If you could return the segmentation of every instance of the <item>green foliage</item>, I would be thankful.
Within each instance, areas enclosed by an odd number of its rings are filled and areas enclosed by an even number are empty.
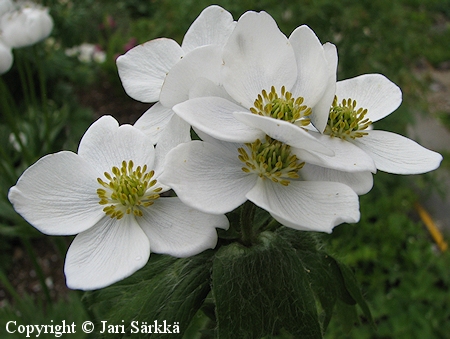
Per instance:
[[[342,260],[355,270],[357,281],[361,283],[366,298],[369,302],[378,331],[374,331],[363,322],[349,333],[336,321],[331,321],[328,337],[333,338],[345,336],[349,338],[444,338],[450,330],[450,311],[447,306],[450,301],[448,291],[450,284],[450,257],[449,253],[439,253],[423,225],[414,218],[413,205],[417,197],[407,183],[412,179],[406,178],[399,180],[394,176],[380,173],[376,175],[375,186],[371,193],[361,198],[361,222],[357,225],[339,226],[331,236],[326,236],[324,240],[332,251],[342,256]]]
[[[318,321],[315,301],[304,269],[301,262],[293,249],[286,242],[270,233],[262,233],[260,239],[260,244],[250,248],[234,243],[219,250],[214,261],[213,272],[213,293],[216,309],[218,332],[218,338],[258,338],[268,335],[279,334],[282,327],[296,337],[311,338],[321,338],[321,329]]]
[[[78,328],[83,322],[88,319],[83,305],[77,292],[71,292],[66,299],[62,299],[53,304],[45,306],[40,302],[36,302],[31,296],[27,295],[23,296],[20,305],[12,306],[6,302],[0,309],[0,335],[2,338],[15,339],[21,339],[25,337],[26,333],[20,333],[17,330],[19,325],[50,325],[63,324],[64,320],[66,325],[74,323],[77,329],[75,333],[67,334],[74,339],[80,339],[88,337],[85,333]],[[16,333],[7,333],[6,324],[11,321],[16,321],[8,328],[12,331],[16,330]],[[55,334],[41,334],[40,337],[46,338],[55,337]],[[37,337],[36,331],[29,336],[32,337]],[[49,327],[48,332],[52,331]]]
[[[92,306],[93,311],[97,316],[98,322],[106,320],[112,324],[122,324],[122,320],[126,319],[126,331],[133,338],[147,337],[146,334],[133,333],[131,323],[133,321],[152,323],[153,319],[160,321],[166,320],[170,324],[179,323],[180,334],[171,334],[171,338],[181,338],[192,318],[200,307],[210,290],[210,272],[212,265],[211,258],[213,251],[206,251],[196,256],[184,259],[177,259],[172,257],[157,255],[152,255],[147,265],[135,274],[119,283],[96,292],[91,293],[86,296],[86,302]],[[116,336],[112,334],[105,333],[104,337],[111,338]],[[157,333],[152,335],[152,339],[159,337]],[[120,333],[116,337],[123,338]],[[168,334],[161,334],[162,338]],[[101,327],[99,322],[96,327]]]

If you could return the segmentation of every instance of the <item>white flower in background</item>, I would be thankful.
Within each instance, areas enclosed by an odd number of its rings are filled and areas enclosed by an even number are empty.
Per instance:
[[[302,169],[305,163],[297,157],[293,148],[269,137],[246,144],[240,144],[224,142],[203,136],[207,141],[193,141],[176,146],[166,157],[165,171],[160,178],[161,182],[171,186],[183,202],[207,213],[224,213],[234,210],[247,200],[266,210],[278,221],[284,225],[295,229],[326,232],[331,232],[333,227],[343,222],[357,222],[360,216],[358,198],[357,194],[349,187],[341,183],[331,182],[302,181]]]
[[[70,57],[77,57],[80,62],[85,63],[89,63],[93,62],[98,63],[103,63],[106,59],[106,53],[97,46],[93,44],[88,43],[84,43],[78,46],[74,46],[65,50],[65,54]]]
[[[53,29],[53,20],[48,12],[48,8],[45,8],[33,3],[26,2],[21,5],[19,9],[5,14],[0,18],[0,28],[3,33],[3,38],[6,44],[13,48],[18,48],[32,45],[48,37]]]
[[[0,75],[5,73],[9,71],[12,66],[14,60],[11,48],[1,41],[1,34],[0,32]]]
[[[15,6],[13,2],[9,0],[0,0],[0,17],[4,14],[13,11],[15,8]]]
[[[117,64],[119,75],[126,93],[134,99],[142,102],[151,103],[159,101],[161,89],[168,73],[185,56],[199,48],[207,46],[223,46],[234,28],[235,23],[230,13],[218,6],[214,5],[204,9],[185,34],[181,46],[174,40],[166,38],[154,39],[131,49],[125,54],[117,58]],[[174,114],[170,106],[164,106],[159,102],[154,105],[136,122],[135,126],[149,133],[152,137],[157,138],[159,134],[169,122]]]
[[[358,156],[354,151],[355,146],[372,158],[378,170],[398,174],[418,174],[431,171],[439,167],[442,158],[440,154],[427,149],[407,138],[391,132],[371,129],[371,124],[385,117],[398,108],[402,100],[401,89],[381,74],[365,74],[360,76],[337,82],[336,97],[331,107],[327,125],[321,137],[317,136],[322,143],[335,151],[344,151],[356,161]]]
[[[130,125],[119,126],[114,118],[106,116],[99,119],[87,131],[80,142],[78,153],[64,151],[44,157],[26,170],[9,192],[9,198],[17,212],[41,232],[52,235],[77,235],[68,250],[65,265],[67,284],[70,288],[88,290],[105,287],[130,275],[145,265],[151,252],[168,254],[178,257],[191,256],[216,245],[217,239],[216,227],[227,228],[229,223],[225,216],[205,214],[183,204],[178,198],[160,196],[168,187],[160,184],[159,179],[165,154],[171,141],[164,142],[163,150],[154,149],[152,140],[141,131]]]

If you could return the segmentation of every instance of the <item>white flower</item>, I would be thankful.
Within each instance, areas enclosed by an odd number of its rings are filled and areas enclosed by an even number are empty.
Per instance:
[[[353,152],[355,145],[372,158],[378,170],[398,174],[418,174],[431,171],[439,167],[442,158],[440,154],[427,149],[406,137],[390,132],[371,129],[371,124],[385,117],[398,108],[402,100],[401,89],[381,74],[366,74],[338,82],[336,88],[336,98],[332,105],[328,122],[320,141],[335,151],[343,151],[356,160],[358,156]]]
[[[15,7],[14,3],[10,0],[0,0],[0,17],[4,14],[8,12],[12,11],[16,8]]]
[[[303,147],[329,155],[333,155],[301,127],[308,124],[310,120],[319,131],[325,128],[329,107],[333,99],[337,62],[337,53],[334,45],[328,43],[323,46],[312,30],[305,26],[298,27],[288,38],[280,31],[272,17],[266,13],[247,12],[239,20],[234,30],[223,49],[220,84],[226,91],[228,97],[221,95],[199,95],[202,89],[196,88],[197,98],[175,105],[173,110],[194,127],[218,139],[231,142],[250,142],[267,134],[273,138],[295,147]],[[178,81],[172,81],[174,88],[169,88],[169,80],[164,85],[161,98],[166,91],[173,97],[177,91],[176,84],[187,76],[180,73]],[[204,82],[204,93],[210,92],[209,85]],[[204,67],[210,65],[205,62]],[[172,70],[167,78],[171,76]],[[161,102],[165,104],[162,97]]]
[[[9,198],[17,212],[41,232],[52,235],[70,235],[77,234],[68,251],[65,264],[66,283],[70,288],[87,290],[105,287],[130,275],[145,265],[151,252],[168,254],[179,257],[190,256],[215,246],[217,241],[216,227],[227,228],[229,223],[225,216],[205,214],[186,206],[177,198],[159,197],[168,187],[159,183],[159,176],[167,147],[160,150],[153,148],[153,140],[131,125],[119,126],[116,120],[111,117],[102,117],[90,127],[80,142],[78,154],[65,151],[43,157],[24,172],[15,186],[10,189]]]
[[[18,48],[32,45],[44,39],[49,36],[53,28],[53,19],[49,14],[47,9],[33,3],[25,3],[22,7],[15,11],[9,12],[3,15],[0,20],[0,28],[3,33],[3,39],[11,48]]]
[[[193,51],[171,69],[162,88],[161,103],[165,105],[176,104],[173,109],[178,115],[192,125],[197,132],[205,133],[223,141],[242,143],[250,143],[257,139],[263,140],[267,135],[294,148],[299,159],[306,162],[303,179],[326,181],[337,181],[350,186],[359,194],[367,192],[372,186],[371,172],[375,172],[376,168],[371,157],[357,147],[353,147],[351,156],[334,146],[332,151],[320,141],[319,137],[304,128],[311,120],[316,127],[323,130],[326,125],[329,109],[335,92],[337,59],[336,48],[330,44],[322,45],[312,30],[305,26],[298,27],[288,39],[281,33],[273,19],[266,13],[248,12],[241,17],[223,50],[217,58],[217,51],[208,46]],[[191,70],[204,67],[203,77],[192,79]],[[327,174],[315,177],[325,169],[330,169]],[[200,70],[193,73],[198,76]],[[217,69],[218,62],[222,69]]]
[[[3,43],[1,39],[1,34],[0,36],[0,75],[5,73],[9,71],[12,66],[14,58],[10,47]]]
[[[185,35],[181,46],[174,40],[165,38],[155,39],[133,48],[123,55],[118,57],[117,64],[119,75],[126,93],[135,100],[151,103],[159,101],[161,89],[168,73],[180,60],[193,51],[204,46],[214,45],[223,46],[235,25],[231,14],[219,6],[214,5],[206,8],[192,24]],[[152,106],[134,125],[157,139],[159,134],[169,122],[174,114],[170,106],[158,103]]]
[[[88,43],[84,43],[78,46],[74,46],[65,50],[65,54],[70,57],[76,56],[80,62],[86,63],[90,63],[93,61],[97,63],[102,63],[106,60],[106,56],[105,52],[101,50],[98,46]]]
[[[357,222],[360,216],[359,211],[358,196],[351,188],[341,183],[302,181],[302,168],[305,164],[297,157],[293,148],[276,140],[268,138],[245,144],[238,144],[218,141],[203,135],[208,141],[193,141],[179,145],[170,151],[166,159],[165,171],[160,178],[161,182],[171,186],[182,201],[191,206],[208,213],[225,213],[235,209],[247,200],[268,211],[277,220],[284,225],[295,229],[331,232],[333,227],[343,222]]]

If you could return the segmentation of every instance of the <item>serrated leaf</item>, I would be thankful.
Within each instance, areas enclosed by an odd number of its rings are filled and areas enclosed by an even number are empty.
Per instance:
[[[260,243],[251,247],[245,247],[237,243],[222,248],[217,252],[213,266],[213,282],[212,289],[215,302],[218,328],[217,333],[219,338],[258,338],[280,334],[283,328],[295,337],[302,338],[322,338],[321,328],[318,319],[315,301],[306,272],[294,249],[286,241],[276,234],[265,232],[260,235]]]

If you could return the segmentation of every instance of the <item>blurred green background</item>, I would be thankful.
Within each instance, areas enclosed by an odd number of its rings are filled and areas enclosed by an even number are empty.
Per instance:
[[[42,235],[15,213],[7,199],[7,192],[24,170],[43,155],[64,149],[75,150],[84,131],[100,115],[111,114],[123,123],[132,123],[150,106],[133,101],[123,92],[114,59],[132,46],[159,37],[170,37],[180,43],[188,27],[203,9],[213,3],[203,0],[157,0],[139,1],[50,0],[41,2],[48,7],[56,25],[50,38],[34,46],[14,50],[14,67],[1,77],[3,88],[0,122],[1,165],[0,170],[0,332],[4,338],[5,322],[18,318],[22,324],[55,322],[66,319],[80,324],[92,316],[79,291],[68,291],[64,284],[63,263],[70,237],[49,237]],[[419,176],[402,176],[377,173],[373,190],[361,198],[361,221],[355,225],[343,225],[336,228],[332,235],[322,235],[328,250],[345,262],[354,270],[373,314],[377,328],[377,332],[360,316],[360,323],[350,331],[340,325],[340,314],[336,314],[325,334],[325,338],[447,338],[450,331],[450,254],[436,245],[414,208],[416,203],[426,204],[431,194],[442,194],[444,201],[447,187],[442,184],[442,176],[449,175],[449,146],[437,149],[445,158],[437,172]],[[343,79],[366,73],[382,73],[399,85],[403,92],[403,103],[397,111],[376,125],[376,129],[383,129],[406,135],[407,127],[414,124],[418,116],[431,117],[445,128],[450,129],[449,90],[442,106],[432,94],[446,88],[441,82],[436,85],[435,73],[450,78],[450,0],[392,0],[362,1],[306,0],[293,1],[273,0],[226,0],[214,2],[231,12],[236,20],[247,10],[266,11],[274,17],[282,31],[288,36],[298,25],[308,24],[323,42],[332,42],[337,46],[339,55],[338,79]],[[96,59],[92,53],[86,58],[66,50],[85,43],[95,45],[95,51],[105,53]],[[29,77],[35,85],[25,90],[20,77]],[[448,240],[450,224],[441,230]],[[85,337],[81,332],[70,337]]]

